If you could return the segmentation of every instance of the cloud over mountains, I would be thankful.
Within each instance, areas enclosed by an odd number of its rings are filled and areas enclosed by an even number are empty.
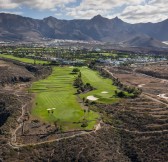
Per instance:
[[[30,16],[28,12],[24,13],[26,9],[32,9],[36,10],[37,14],[39,12],[43,12],[44,14],[49,12],[53,14],[50,16],[57,16],[58,18],[71,19],[77,18],[80,19],[88,19],[94,16],[95,15],[100,14],[103,16],[110,18],[117,16],[126,21],[132,23],[144,22],[148,22],[152,20],[152,22],[158,22],[163,20],[167,18],[168,16],[168,0],[126,0],[128,1],[122,0],[98,0],[100,1],[94,0],[27,0],[0,0],[0,12],[5,11],[3,12],[14,13],[19,12],[23,14],[25,16]]]

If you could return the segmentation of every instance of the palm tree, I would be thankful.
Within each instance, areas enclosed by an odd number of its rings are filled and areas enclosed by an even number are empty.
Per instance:
[[[83,97],[83,104],[85,101],[85,97]]]

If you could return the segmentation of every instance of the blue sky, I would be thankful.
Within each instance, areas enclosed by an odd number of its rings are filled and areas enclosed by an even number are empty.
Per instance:
[[[168,18],[168,0],[111,0],[0,0],[0,12],[11,13],[34,18],[38,19],[42,19],[46,17],[51,16],[55,17],[59,19],[89,19],[96,15],[100,14],[101,15],[108,18],[113,18],[117,16],[123,20],[127,22],[133,23],[144,22],[156,22],[164,20]]]

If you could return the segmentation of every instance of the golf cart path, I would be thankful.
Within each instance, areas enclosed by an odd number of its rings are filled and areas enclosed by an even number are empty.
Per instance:
[[[82,135],[86,135],[88,134],[95,133],[99,130],[101,129],[101,122],[103,121],[101,121],[96,125],[94,130],[87,132],[89,131],[80,131],[80,133],[73,135],[69,136],[56,139],[46,141],[42,142],[27,144],[20,144],[20,145],[14,142],[13,143],[11,139],[11,142],[7,143],[13,148],[18,149],[22,147],[30,146],[34,146],[48,143],[57,142],[62,140],[69,139]],[[16,133],[19,128],[18,127],[20,126],[18,126],[15,132],[15,136],[16,134]]]
[[[11,136],[10,140],[8,144],[9,145],[13,148],[18,149],[22,147],[30,146],[34,146],[42,144],[56,142],[66,139],[77,137],[77,136],[89,134],[94,132],[95,134],[100,128],[101,130],[101,125],[102,121],[101,121],[96,125],[95,126],[94,130],[88,131],[80,130],[82,131],[80,131],[76,134],[70,136],[64,137],[59,138],[45,141],[41,142],[25,144],[19,144],[15,141],[17,141],[17,131],[22,128],[24,119],[24,116],[26,112],[26,108],[30,102],[32,102],[32,100],[29,102],[23,104],[22,102],[21,110],[21,114],[18,118],[17,120],[18,124],[18,126],[13,130],[11,130]],[[18,91],[14,93],[14,95],[18,96],[22,96],[18,93],[20,91]],[[86,108],[88,109],[87,107],[82,107],[86,109]]]
[[[12,130],[11,132],[11,142],[16,142],[16,134],[19,129],[23,126],[23,117],[25,113],[25,108],[27,105],[27,103],[25,104],[21,107],[22,112],[21,115],[17,120],[18,123],[20,123],[13,132]]]

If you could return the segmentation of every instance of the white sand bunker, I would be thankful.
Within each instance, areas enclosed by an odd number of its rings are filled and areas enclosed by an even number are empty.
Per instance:
[[[93,96],[87,96],[87,99],[93,101],[95,101],[99,99]]]
[[[100,93],[105,94],[109,93],[110,92],[104,91]]]
[[[145,86],[145,84],[141,84],[137,86],[140,88],[142,87]]]
[[[158,94],[160,95],[156,95],[161,98],[166,99],[168,100],[168,96],[167,98],[166,94]]]

